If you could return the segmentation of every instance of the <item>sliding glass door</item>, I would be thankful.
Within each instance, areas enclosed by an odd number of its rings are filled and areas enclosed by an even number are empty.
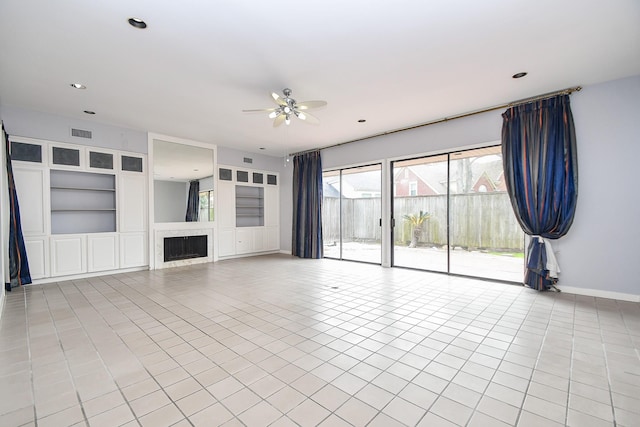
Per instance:
[[[493,147],[452,153],[450,163],[450,248],[450,273],[513,281],[521,281],[523,277],[524,263],[524,234],[514,215],[504,181],[501,148]]]
[[[523,276],[524,262],[524,234],[515,219],[505,187],[500,146],[496,146],[416,159],[393,162],[392,169],[394,196],[392,204],[395,224],[393,231],[393,265],[486,278],[520,282]]]
[[[380,225],[381,211],[381,164],[364,166],[323,172],[323,227],[324,257],[381,264],[381,229]]]
[[[395,162],[392,165],[393,187],[393,216],[395,225],[393,229],[393,265],[442,272],[448,272],[448,258],[447,247],[448,243],[447,196],[448,158],[447,154]]]

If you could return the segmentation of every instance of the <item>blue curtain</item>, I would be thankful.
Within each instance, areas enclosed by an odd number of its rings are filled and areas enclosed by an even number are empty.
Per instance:
[[[197,222],[199,214],[199,180],[194,180],[190,182],[187,204],[187,208],[186,212],[185,221],[190,222]]]
[[[320,151],[313,151],[294,156],[293,163],[294,167],[293,174],[293,213],[292,236],[292,254],[302,258],[323,258],[322,222],[322,200],[323,196],[322,183],[322,167]]]
[[[20,212],[17,193],[15,187],[10,154],[10,143],[3,126],[2,131],[5,141],[6,163],[9,200],[9,275],[10,281],[5,284],[5,289],[9,291],[13,288],[19,286],[32,283],[24,240],[21,227]]]
[[[565,235],[569,230],[575,214],[578,189],[577,154],[574,124],[568,94],[511,107],[503,113],[502,148],[506,187],[516,216],[524,232],[532,237],[529,244],[524,283],[537,290],[547,290],[556,283],[559,269],[548,239],[557,239]]]

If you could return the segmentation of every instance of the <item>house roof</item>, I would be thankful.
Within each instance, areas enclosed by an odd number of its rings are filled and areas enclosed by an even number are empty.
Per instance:
[[[437,162],[425,164],[416,164],[406,167],[410,170],[420,179],[432,188],[436,194],[446,194],[447,190],[446,184],[449,177],[452,182],[462,178],[458,173],[463,173],[462,168],[462,162],[453,160],[450,165],[450,170],[448,170],[446,162]],[[495,158],[482,158],[482,161],[470,161],[471,174],[470,185],[471,187],[485,174],[495,186],[500,181],[503,169],[502,159],[496,155]],[[394,168],[394,180],[397,181],[403,177],[403,167],[399,168]]]
[[[577,85],[586,85],[640,74],[640,2],[627,0],[580,0],[521,2],[501,0],[441,2],[410,0],[292,2],[283,0],[261,2],[253,0],[168,2],[119,0],[74,2],[42,0],[4,0],[0,2],[0,100],[3,112],[14,107],[86,121],[87,128],[100,123],[196,140],[280,157],[286,152],[316,148],[378,134]],[[265,114],[245,113],[241,110],[275,107],[269,94],[290,87],[296,100],[327,100],[328,106],[311,111],[321,122],[317,127],[294,120],[291,125],[274,128]],[[143,31],[126,23],[132,17],[142,18],[149,25]],[[525,70],[527,77],[515,81],[511,75]],[[71,88],[69,84],[77,82],[87,86],[83,91]],[[7,131],[11,133],[11,122],[6,120]]]

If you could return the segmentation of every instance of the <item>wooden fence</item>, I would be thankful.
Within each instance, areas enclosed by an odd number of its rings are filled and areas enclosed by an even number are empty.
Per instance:
[[[524,245],[523,233],[515,218],[507,193],[480,193],[451,195],[450,207],[451,246],[469,249],[482,249],[513,252],[523,251]],[[411,239],[411,224],[403,219],[403,215],[418,214],[420,210],[429,212],[432,216],[423,223],[418,245],[423,246],[443,246],[447,244],[446,195],[434,196],[394,197],[394,215],[396,222],[394,233],[396,244],[408,244]],[[379,223],[381,212],[381,200],[373,198],[342,199],[343,221],[343,242],[363,241],[381,242],[381,230]],[[323,238],[325,243],[338,242],[340,238],[339,222],[340,198],[323,198]]]

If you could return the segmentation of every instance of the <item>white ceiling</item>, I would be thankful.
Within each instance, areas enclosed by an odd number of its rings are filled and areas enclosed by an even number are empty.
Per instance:
[[[255,0],[201,1],[118,0],[100,1],[70,0],[1,0],[0,5],[0,100],[3,104],[279,156],[283,153],[326,146],[577,85],[585,85],[640,74],[640,0],[483,0],[349,0],[261,1]],[[274,128],[265,114],[241,113],[245,109],[273,107],[269,92],[281,90],[290,87],[296,100],[327,100],[328,106],[311,112],[322,121],[318,127],[294,120],[291,125]],[[149,28],[140,31],[127,24],[128,17],[144,18]],[[68,85],[73,82],[85,83],[87,90],[74,90]],[[530,73],[517,81],[510,77],[521,70]],[[96,116],[84,115],[83,110],[95,110]]]

